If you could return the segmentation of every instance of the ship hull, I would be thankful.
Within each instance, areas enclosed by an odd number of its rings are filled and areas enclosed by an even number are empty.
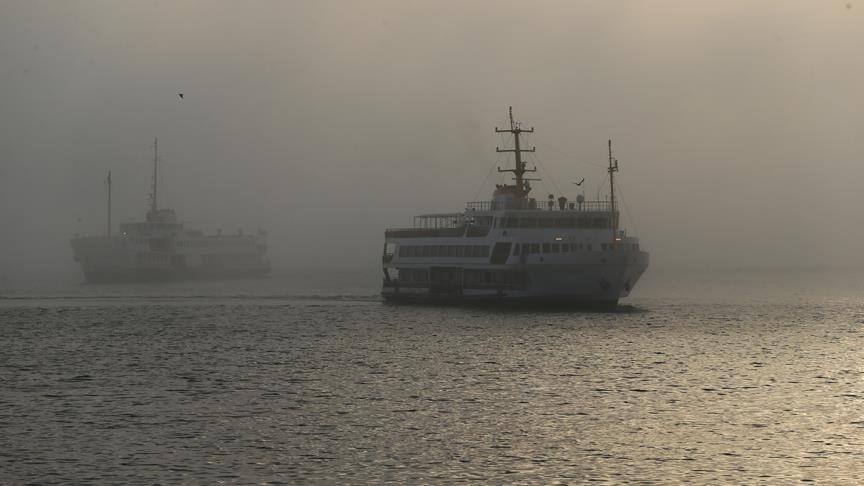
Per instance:
[[[270,264],[254,237],[222,237],[209,239],[212,248],[205,251],[172,251],[170,244],[162,251],[152,251],[147,243],[135,245],[135,239],[119,237],[82,237],[71,240],[75,259],[80,265],[87,282],[98,283],[131,282],[247,278],[262,277],[270,272]],[[185,245],[180,248],[201,248],[190,245]]]
[[[121,283],[152,282],[194,280],[209,280],[228,279],[259,278],[267,275],[271,272],[269,267],[259,267],[255,268],[215,269],[178,270],[172,269],[165,270],[159,269],[139,269],[119,271],[84,271],[85,280],[89,283]]]
[[[397,281],[385,281],[381,296],[392,302],[416,303],[484,305],[565,308],[588,308],[608,310],[615,309],[620,298],[627,296],[648,266],[648,253],[640,252],[635,255],[628,255],[619,263],[575,264],[567,265],[523,265],[489,266],[488,268],[504,268],[508,271],[525,274],[524,280],[516,283],[473,285],[465,283],[462,275],[474,268],[450,267],[456,276],[450,285],[443,285],[439,283],[413,284]],[[430,272],[443,267],[429,267]]]

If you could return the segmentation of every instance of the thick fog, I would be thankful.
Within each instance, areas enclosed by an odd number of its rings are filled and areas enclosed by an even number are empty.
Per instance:
[[[153,137],[158,137],[162,162],[160,206],[175,208],[183,222],[206,231],[268,228],[274,271],[378,266],[385,227],[409,226],[414,213],[460,211],[465,201],[487,198],[502,176],[489,170],[512,162],[494,152],[505,143],[492,129],[505,123],[508,105],[536,133],[530,137],[544,182],[534,183],[535,197],[578,194],[574,182],[586,177],[586,197],[605,196],[606,139],[614,139],[626,228],[640,236],[656,267],[838,266],[863,264],[861,219],[864,141],[864,4],[844,1],[563,1],[559,2],[445,1],[145,1],[6,1],[0,10],[0,282],[36,274],[79,278],[68,239],[73,235],[105,232],[105,174],[113,171],[114,223],[143,219],[149,191]]]

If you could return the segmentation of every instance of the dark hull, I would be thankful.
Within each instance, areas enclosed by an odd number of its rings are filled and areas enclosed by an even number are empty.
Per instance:
[[[187,269],[163,270],[140,270],[116,272],[84,272],[87,283],[124,283],[147,282],[179,281],[186,280],[208,280],[254,278],[260,278],[270,273],[270,267],[257,267],[255,268],[216,268],[191,270]]]
[[[468,296],[457,294],[414,293],[410,294],[404,293],[390,294],[382,294],[386,302],[396,304],[434,305],[476,307],[489,307],[519,309],[580,310],[615,311],[618,305],[618,300],[601,300],[589,298],[582,296],[524,296],[514,297],[491,295],[485,296]]]

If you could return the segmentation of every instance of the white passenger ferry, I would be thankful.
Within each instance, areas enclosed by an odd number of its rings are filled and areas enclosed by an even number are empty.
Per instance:
[[[469,202],[463,212],[414,216],[413,228],[386,229],[383,259],[383,298],[395,301],[481,302],[504,303],[536,303],[615,308],[620,298],[628,296],[650,262],[648,253],[640,249],[639,240],[619,227],[618,205],[615,196],[614,175],[619,169],[609,141],[609,200],[587,201],[580,195],[572,202],[564,196],[539,201],[529,196],[531,188],[526,173],[536,172],[536,168],[528,169],[521,155],[536,149],[523,149],[520,137],[523,133],[533,133],[534,129],[525,129],[513,119],[511,106],[509,128],[494,131],[513,135],[513,148],[495,150],[514,153],[515,167],[497,171],[514,173],[515,184],[497,185],[491,201]]]
[[[119,233],[112,234],[111,211],[111,177],[108,173],[108,211],[106,235],[100,236],[81,236],[77,234],[71,241],[75,259],[80,265],[87,281],[100,282],[164,280],[198,278],[213,279],[218,278],[263,276],[271,270],[267,255],[266,231],[260,230],[255,234],[244,234],[241,230],[234,234],[224,234],[220,231],[213,235],[205,235],[202,231],[189,229],[177,219],[173,209],[159,209],[157,196],[158,168],[158,144],[154,141],[153,178],[149,209],[144,222],[132,222],[119,225]]]

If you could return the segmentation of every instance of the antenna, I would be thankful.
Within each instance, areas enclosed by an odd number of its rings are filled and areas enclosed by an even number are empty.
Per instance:
[[[526,172],[537,172],[536,167],[532,169],[526,169],[521,156],[522,152],[536,152],[536,146],[529,149],[522,149],[520,142],[520,133],[533,133],[535,128],[525,129],[521,129],[521,123],[515,121],[513,117],[512,106],[510,106],[509,111],[510,129],[502,129],[495,127],[495,133],[511,133],[514,137],[514,149],[501,149],[496,146],[496,152],[500,153],[505,152],[513,152],[515,155],[515,169],[502,169],[498,166],[498,172],[513,172],[515,176],[516,186],[516,198],[524,198],[530,191],[530,186],[527,185],[528,180],[523,177]]]
[[[111,199],[112,193],[111,186],[112,182],[111,175],[111,171],[108,171],[107,180],[106,178],[108,198],[107,203],[107,236],[110,237],[111,235],[111,219],[112,203]]]
[[[618,160],[613,158],[612,147],[612,142],[611,138],[608,142],[608,147],[609,165],[608,169],[610,184],[610,201],[612,216],[612,225],[613,227],[612,242],[614,248],[616,245],[618,230],[618,220],[616,212],[616,206],[614,190],[614,173],[619,171]]]
[[[151,209],[150,211],[154,217],[158,211],[158,202],[157,198],[158,192],[157,193],[158,185],[158,138],[154,138],[154,142],[153,175],[152,185],[151,202]]]

